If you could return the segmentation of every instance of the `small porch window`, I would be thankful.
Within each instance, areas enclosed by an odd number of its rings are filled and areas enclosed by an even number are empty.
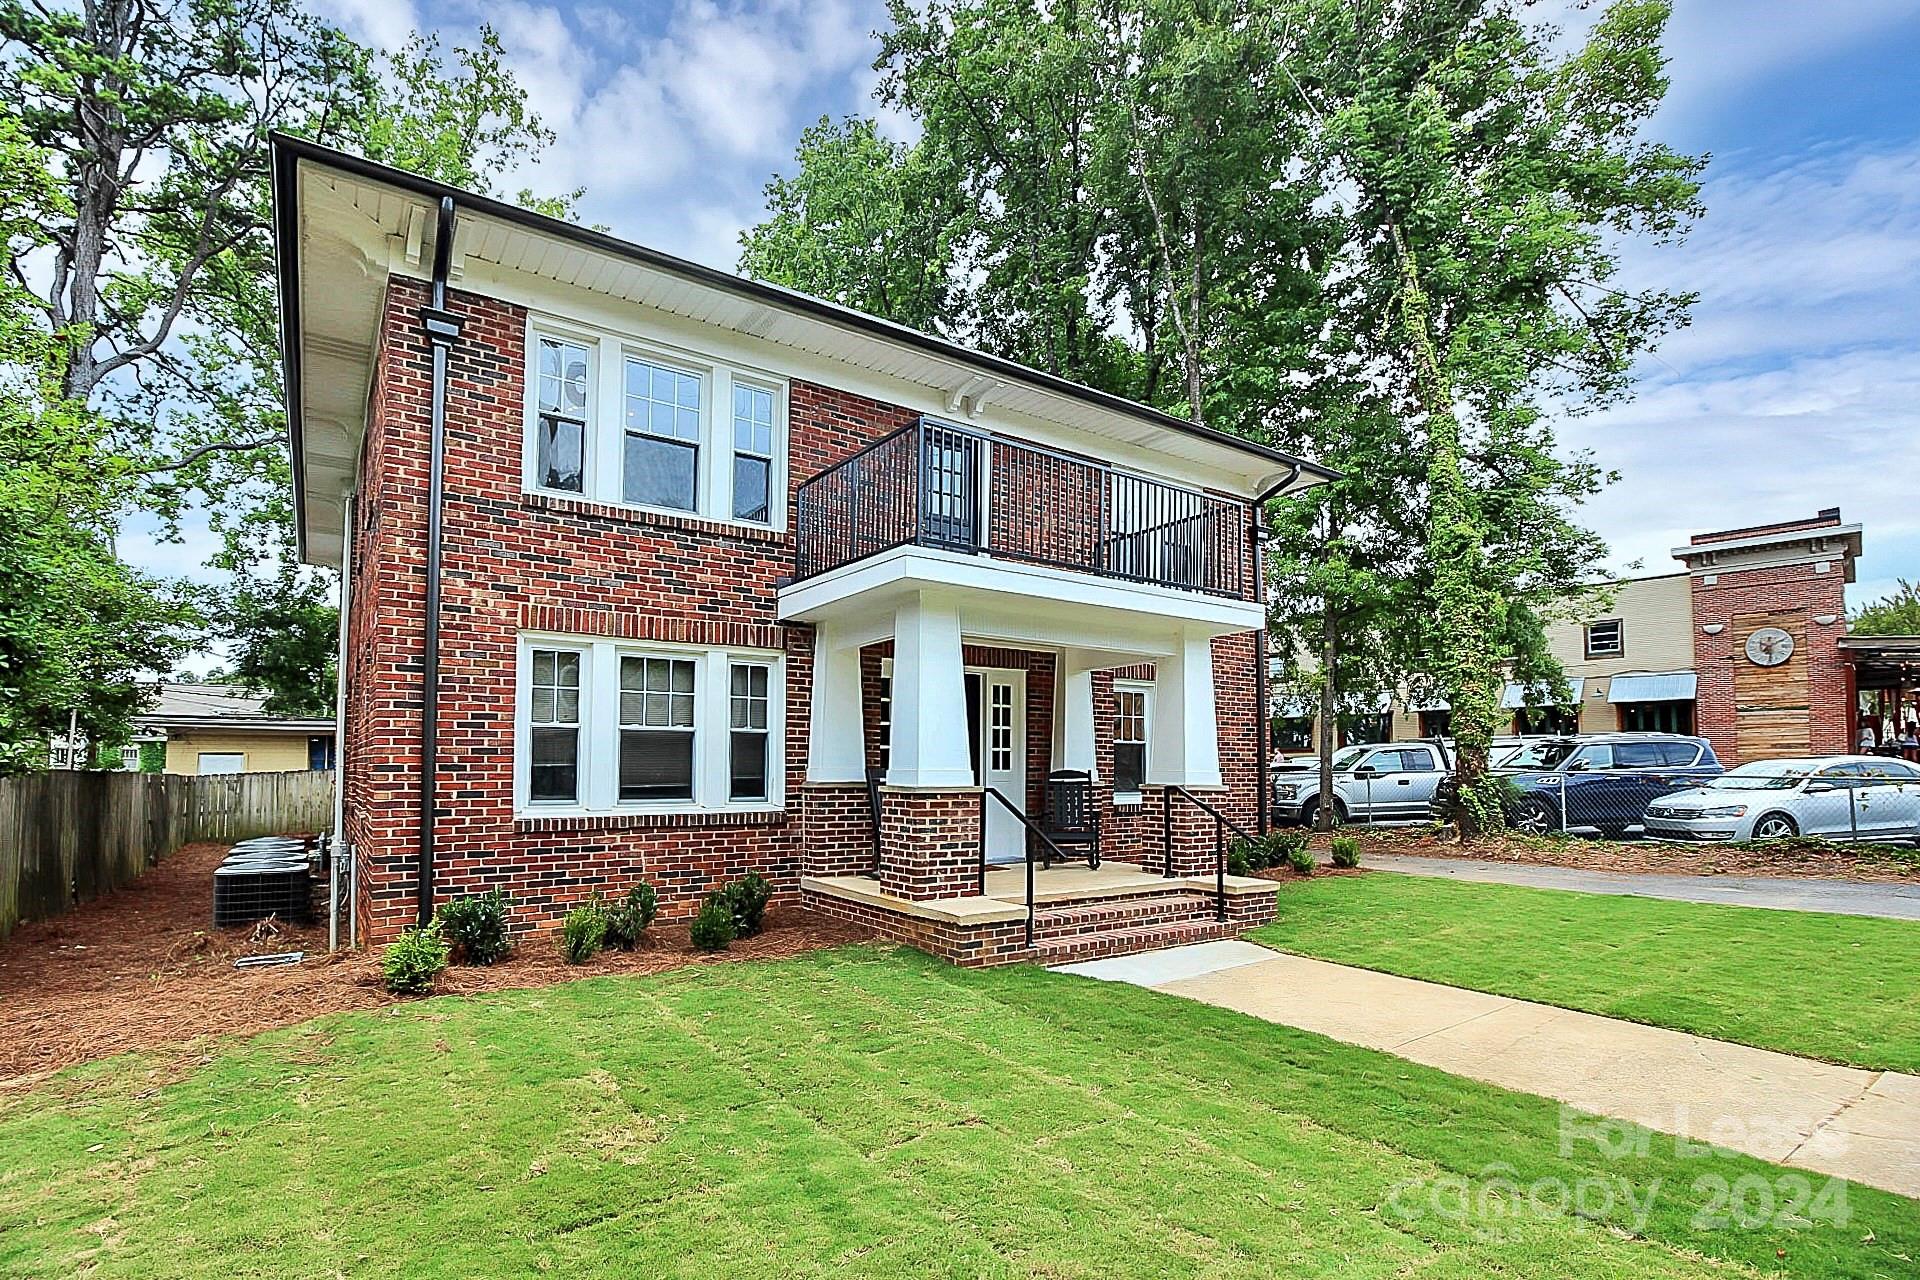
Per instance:
[[[1116,686],[1113,736],[1115,801],[1135,803],[1139,800],[1145,773],[1149,707],[1149,694],[1145,688]]]

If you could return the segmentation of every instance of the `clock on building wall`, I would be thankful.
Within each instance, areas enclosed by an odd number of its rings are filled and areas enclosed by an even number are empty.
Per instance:
[[[1787,662],[1794,650],[1794,642],[1790,633],[1778,627],[1769,626],[1757,629],[1749,635],[1745,643],[1745,651],[1749,660],[1758,666],[1775,666]]]

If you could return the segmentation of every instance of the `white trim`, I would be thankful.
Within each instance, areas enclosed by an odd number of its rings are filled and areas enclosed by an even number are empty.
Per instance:
[[[518,635],[513,735],[515,819],[647,813],[764,812],[783,810],[786,804],[785,654],[774,650],[677,644],[527,631]],[[689,801],[620,801],[618,797],[619,713],[619,660],[623,655],[678,658],[695,662],[693,799]],[[572,650],[582,653],[579,778],[576,802],[534,802],[530,798],[531,653],[535,648]],[[734,662],[768,666],[768,798],[737,802],[727,799],[730,790],[729,671]]]

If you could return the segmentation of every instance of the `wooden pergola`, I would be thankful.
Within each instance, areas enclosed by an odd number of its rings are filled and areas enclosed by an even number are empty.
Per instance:
[[[1880,749],[1887,750],[1889,736],[1896,745],[1905,725],[1920,724],[1920,636],[1848,636],[1840,638],[1837,646],[1848,671],[1848,730],[1850,746],[1858,742],[1862,723],[1872,724]],[[1889,751],[1911,759],[1920,757],[1920,750]]]

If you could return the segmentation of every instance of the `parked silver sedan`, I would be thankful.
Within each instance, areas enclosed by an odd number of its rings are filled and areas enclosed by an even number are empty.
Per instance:
[[[1823,756],[1753,762],[1738,767],[1695,788],[1661,797],[1648,806],[1643,827],[1648,838],[1684,841],[1733,841],[1777,839],[1803,835],[1838,841],[1904,842],[1920,839],[1920,768],[1900,759],[1872,756]]]

